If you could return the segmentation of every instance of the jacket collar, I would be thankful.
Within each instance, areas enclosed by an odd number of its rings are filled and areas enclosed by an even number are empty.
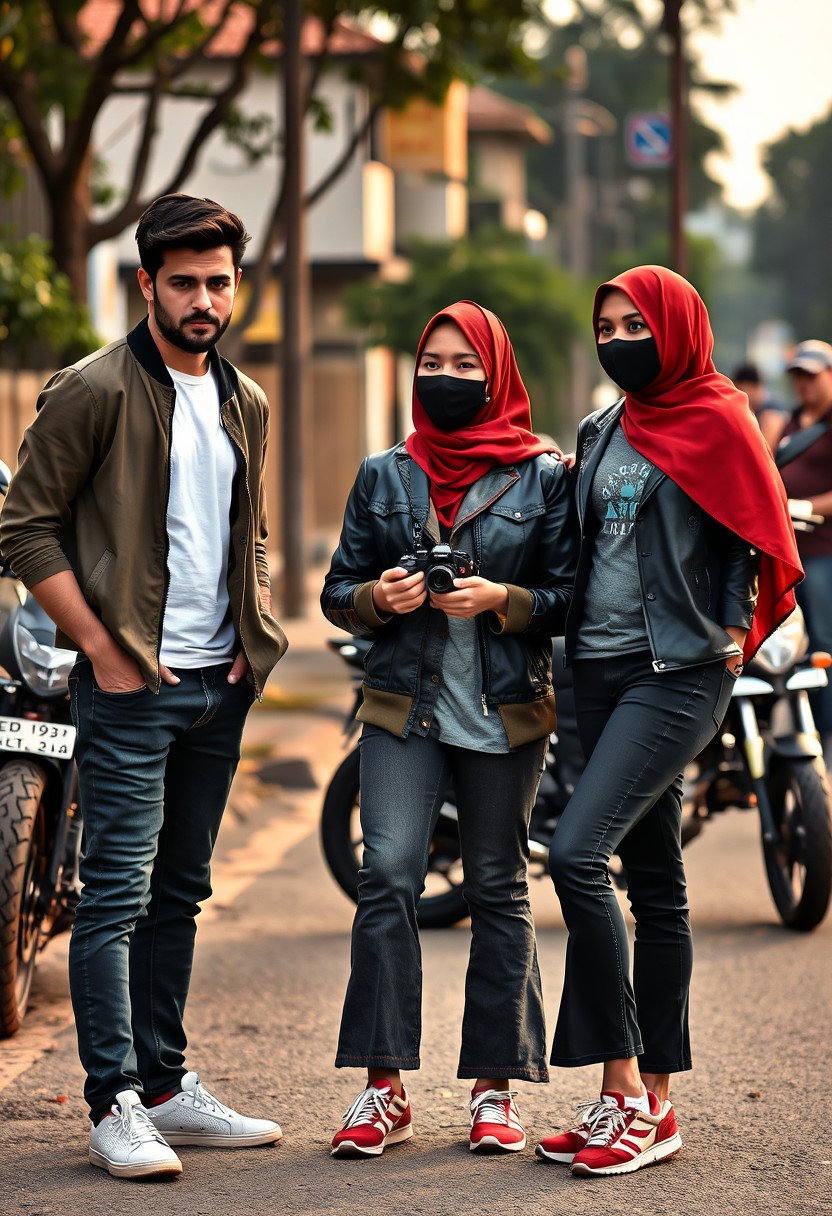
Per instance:
[[[156,344],[150,332],[146,316],[127,336],[127,344],[133,355],[146,372],[154,379],[168,388],[173,389],[173,382]],[[237,393],[238,383],[236,369],[219,355],[214,346],[209,352],[209,359],[211,370],[216,379],[222,404],[228,401]]]
[[[485,510],[514,484],[520,477],[515,466],[493,468],[476,481],[467,492],[460,507],[452,529],[452,535]],[[420,519],[426,521],[424,526],[432,535],[435,526],[437,539],[440,532],[433,505],[429,498],[429,480],[425,472],[409,454],[404,444],[400,444],[395,453],[401,477],[403,461],[409,461],[410,489],[413,509]]]

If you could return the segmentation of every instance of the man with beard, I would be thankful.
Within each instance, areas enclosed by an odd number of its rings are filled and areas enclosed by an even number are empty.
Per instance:
[[[141,263],[137,276],[149,313],[132,332],[52,377],[39,398],[37,418],[26,432],[0,521],[0,545],[6,560],[57,624],[59,643],[79,650],[69,682],[84,823],[83,889],[70,944],[70,984],[91,1119],[89,1160],[119,1178],[182,1172],[173,1144],[234,1147],[275,1142],[282,1134],[276,1122],[242,1116],[212,1096],[185,1064],[183,1016],[189,986],[198,906],[210,895],[210,858],[238,760],[245,716],[287,643],[271,610],[264,488],[268,406],[261,389],[218,355],[215,345],[230,321],[248,235],[240,219],[215,202],[177,194],[157,199],[141,217],[136,234]]]

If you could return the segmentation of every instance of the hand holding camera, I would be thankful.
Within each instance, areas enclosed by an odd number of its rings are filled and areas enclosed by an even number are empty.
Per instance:
[[[478,576],[478,565],[470,555],[460,550],[453,550],[448,544],[437,544],[431,550],[419,549],[400,558],[399,567],[410,572],[423,574],[425,587],[430,596],[431,606],[445,612],[448,617],[469,618],[489,610],[501,612],[507,607],[508,593],[505,587]]]
[[[383,613],[405,614],[414,611],[423,604],[427,595],[423,570],[413,572],[404,567],[398,566],[384,571],[373,589],[372,596],[376,609]]]

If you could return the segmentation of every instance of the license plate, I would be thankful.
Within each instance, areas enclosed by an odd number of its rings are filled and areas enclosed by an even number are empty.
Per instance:
[[[70,758],[74,751],[76,732],[74,726],[17,718],[0,716],[0,750],[13,751],[63,758]]]

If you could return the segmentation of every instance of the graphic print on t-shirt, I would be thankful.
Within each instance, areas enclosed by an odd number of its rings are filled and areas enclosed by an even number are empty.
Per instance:
[[[601,488],[601,497],[605,505],[604,517],[601,522],[601,533],[614,536],[628,536],[634,525],[636,513],[641,499],[647,478],[652,469],[652,464],[643,458],[605,471],[606,479]]]

